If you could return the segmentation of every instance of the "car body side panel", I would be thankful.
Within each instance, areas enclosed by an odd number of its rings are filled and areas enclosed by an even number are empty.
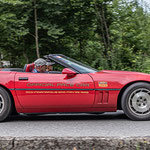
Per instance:
[[[92,106],[94,102],[95,93],[94,88],[94,84],[92,78],[87,74],[78,74],[73,77],[69,78],[68,79],[66,74],[53,74],[33,73],[19,73],[19,71],[16,75],[15,80],[15,88],[19,102],[23,108],[35,109],[35,108],[39,109],[58,108],[70,108],[77,107],[75,108],[86,107],[92,107]],[[24,78],[24,77],[29,79],[27,80],[21,80],[20,82],[19,78]]]
[[[15,85],[14,81],[16,72],[1,71],[0,74],[0,85],[3,87],[7,88],[11,93],[13,97],[16,109],[17,109],[17,111],[21,109],[22,109],[22,108],[18,100],[16,95],[16,91],[13,89],[15,88],[14,85]]]
[[[58,80],[58,76],[53,74],[52,79],[57,79],[53,83],[55,87],[52,86],[48,87],[47,86],[41,87],[44,85],[33,84],[38,81],[38,82],[42,83],[41,79],[49,82],[49,86],[52,80],[48,76],[43,78],[38,78],[38,75],[32,73],[0,72],[0,85],[4,86],[9,89],[13,96],[15,103],[16,108],[18,112],[27,113],[38,113],[43,112],[41,113],[56,112],[83,112],[112,111],[116,111],[117,107],[117,103],[118,95],[122,88],[126,85],[132,82],[138,82],[142,81],[146,82],[150,82],[150,75],[146,74],[133,72],[115,71],[100,71],[102,72],[92,73],[86,74],[86,77],[79,74],[78,78],[69,79],[65,79],[66,75],[62,75],[62,80]],[[46,99],[49,94],[47,89],[51,89],[52,87],[52,91],[57,93],[51,93],[56,99],[50,102],[54,103],[53,107],[44,107],[41,104],[43,96],[44,95]],[[64,99],[64,91],[67,96],[66,102],[69,102],[71,96],[71,100],[76,100],[78,101],[73,101],[68,105],[63,105],[66,103],[61,102],[59,98],[57,99],[58,93],[61,98]],[[27,74],[29,79],[33,79],[31,83],[25,81],[19,82],[18,77],[25,77]],[[56,107],[55,100],[59,101],[59,106]],[[17,81],[15,86],[14,78]],[[74,81],[75,85],[70,85]],[[80,97],[81,97],[85,100],[81,101]],[[48,100],[44,103],[47,104]],[[33,106],[36,104],[38,107]],[[24,90],[18,90],[20,89],[26,89]],[[63,86],[62,82],[65,83]],[[78,88],[77,86],[76,84],[78,84]],[[33,93],[36,92],[36,96],[35,93]],[[39,100],[37,100],[40,99],[40,103]],[[69,85],[68,83],[69,80]],[[81,85],[82,82],[82,87]],[[27,104],[26,102],[27,99]]]
[[[0,74],[0,83],[3,87],[4,86],[9,89],[13,89],[14,88],[14,84],[15,72],[6,72],[8,71],[4,72],[6,71],[1,71]]]
[[[142,73],[135,72],[119,71],[105,71],[105,70],[100,72],[94,73],[90,73],[89,75],[93,78],[95,86],[96,91],[96,95],[95,100],[93,107],[115,107],[116,110],[117,108],[117,104],[118,96],[122,88],[126,85],[132,82],[139,82],[141,81],[150,82],[150,75]]]
[[[115,108],[113,107],[98,107],[94,108],[90,107],[81,107],[79,108],[75,107],[71,108],[65,107],[67,108],[31,108],[33,109],[29,108],[19,108],[16,110],[20,113],[85,113],[100,112],[114,112],[115,110]]]

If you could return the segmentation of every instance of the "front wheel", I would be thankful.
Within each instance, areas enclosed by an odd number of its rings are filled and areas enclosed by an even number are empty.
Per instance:
[[[138,82],[140,83],[136,83],[128,87],[125,91],[122,96],[121,103],[122,108],[124,112],[130,119],[135,120],[150,120],[150,84],[142,82]]]

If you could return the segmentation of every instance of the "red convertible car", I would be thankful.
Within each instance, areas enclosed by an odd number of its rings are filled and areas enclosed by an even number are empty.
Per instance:
[[[63,55],[59,54],[51,54],[45,56],[45,59],[53,61],[56,63],[54,66],[55,71],[51,71],[47,73],[31,73],[34,68],[34,64],[26,64],[24,70],[15,68],[14,71],[12,68],[8,69],[2,69],[0,72],[0,121],[3,121],[11,115],[14,111],[18,113],[30,114],[45,113],[52,113],[83,112],[90,113],[113,112],[119,110],[123,110],[128,117],[133,120],[150,120],[150,75],[142,73],[135,72],[119,71],[115,71],[105,70],[99,71],[81,63]]]

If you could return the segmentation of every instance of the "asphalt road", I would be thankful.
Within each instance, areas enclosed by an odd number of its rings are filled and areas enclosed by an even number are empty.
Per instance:
[[[101,137],[105,136],[112,137],[124,137],[145,136],[150,136],[150,121],[132,121],[127,118],[123,113],[124,112],[120,111],[116,113],[107,113],[100,115],[83,114],[63,115],[56,115],[34,116],[21,116],[13,117],[7,122],[0,123],[0,136],[22,137],[42,136],[61,137],[67,137],[71,136],[76,137],[95,136],[99,136]]]

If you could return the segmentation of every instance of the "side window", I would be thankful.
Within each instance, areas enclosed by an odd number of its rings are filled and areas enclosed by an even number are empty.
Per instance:
[[[52,68],[52,69],[49,69],[48,73],[51,74],[61,74],[62,72],[62,71],[65,67],[57,63],[55,63]],[[50,67],[51,68],[51,66],[49,66],[46,68]]]
[[[53,66],[53,70],[55,71],[59,71],[62,72],[62,71],[64,68],[65,67],[57,63],[56,62]]]

